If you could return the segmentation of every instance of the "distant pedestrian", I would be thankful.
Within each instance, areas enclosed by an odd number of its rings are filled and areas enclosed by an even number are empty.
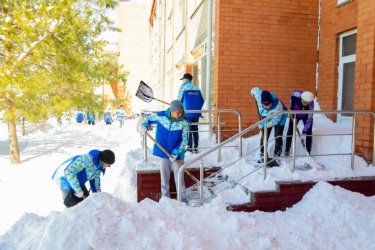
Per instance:
[[[106,168],[110,167],[115,161],[115,155],[111,150],[107,149],[102,151],[94,149],[87,154],[74,156],[75,157],[70,158],[57,168],[52,177],[52,179],[58,182],[62,193],[64,205],[68,207],[74,206],[85,199],[89,195],[89,191],[84,184],[89,180],[90,188],[92,193],[101,192],[101,185],[100,176],[102,172],[104,176]]]
[[[113,121],[111,108],[108,106],[105,111],[104,114],[104,121],[106,124],[107,125],[111,125]]]
[[[76,117],[75,115],[76,121],[78,123],[82,123],[84,120],[85,119],[85,115],[83,111],[82,110],[78,110],[76,113]]]
[[[297,91],[292,92],[290,99],[290,110],[314,110],[314,94],[308,91],[304,91],[304,92],[295,90]],[[306,151],[310,154],[312,147],[313,114],[312,113],[308,114],[296,114],[296,122],[302,121],[304,125],[302,132],[302,134],[306,135]],[[293,128],[293,121],[294,120],[290,119],[287,134],[287,136],[285,153],[286,157],[290,155],[290,150],[292,138]]]
[[[94,112],[87,111],[86,114],[86,119],[88,124],[91,125],[95,125],[96,116]]]
[[[120,129],[123,126],[126,115],[125,111],[122,104],[121,106],[120,104],[120,107],[115,113],[116,120],[119,122]]]
[[[272,115],[280,111],[287,110],[287,109],[280,99],[276,95],[265,90],[262,90],[258,87],[252,88],[250,93],[256,100],[260,119],[263,119]],[[261,124],[260,127],[261,134],[260,147],[261,157],[258,163],[262,163],[264,159],[264,149],[263,144],[264,130],[267,129],[267,142],[272,129],[274,128],[275,147],[274,150],[274,157],[278,157],[282,154],[283,137],[282,139],[284,127],[286,122],[287,116],[286,114],[282,114],[274,117],[266,122]],[[267,158],[270,163],[268,167],[279,166],[279,162],[268,157]]]
[[[202,94],[198,86],[194,85],[192,81],[193,77],[190,73],[185,73],[181,79],[183,82],[179,89],[178,95],[177,99],[181,101],[183,105],[185,111],[190,110],[201,110],[203,105],[204,101]],[[201,117],[201,113],[187,113],[185,114],[190,126],[189,133],[188,147],[187,150],[193,153],[198,153],[199,139],[199,127],[198,129],[199,118]]]

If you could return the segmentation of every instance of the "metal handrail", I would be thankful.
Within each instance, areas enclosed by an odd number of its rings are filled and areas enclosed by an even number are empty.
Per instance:
[[[352,137],[353,135],[352,144],[352,158],[351,165],[353,170],[355,147],[355,124],[356,122],[355,115],[362,114],[372,115],[375,120],[375,112],[369,111],[357,111],[335,110],[326,111],[316,110],[284,110],[276,113],[259,121],[235,135],[229,138],[225,141],[220,143],[215,147],[212,148],[189,161],[184,163],[180,168],[178,173],[177,194],[177,198],[180,203],[181,199],[181,182],[183,175],[184,169],[198,161],[202,162],[204,157],[210,154],[216,150],[219,150],[227,144],[233,141],[238,138],[242,138],[243,135],[251,131],[256,128],[260,125],[272,119],[277,116],[285,114],[291,115],[304,114],[353,114],[353,120]],[[266,175],[267,153],[267,140],[263,140],[264,152],[265,152],[264,169],[264,180]],[[374,120],[373,149],[373,165],[375,165],[375,122]],[[294,124],[293,129],[293,144],[295,144],[295,136],[296,124]],[[203,164],[200,164],[200,171],[203,171]],[[267,130],[264,130],[264,135],[267,136]],[[200,181],[202,187],[203,182],[201,177]],[[296,155],[293,155],[294,160],[295,159]],[[293,168],[294,171],[294,165]]]
[[[218,113],[218,120],[217,124],[218,134],[218,143],[222,142],[221,141],[221,136],[220,136],[222,131],[221,126],[222,125],[221,120],[221,114],[224,113],[233,113],[237,115],[238,119],[238,131],[241,132],[242,128],[242,116],[240,112],[236,110],[185,110],[185,113],[207,113],[211,116],[212,113]],[[148,162],[147,149],[147,138],[145,135],[143,138],[144,156],[145,162]],[[242,141],[242,137],[240,137],[239,150],[239,157],[241,157],[243,153]],[[143,110],[142,115],[147,114],[151,114],[161,112],[159,111],[144,111]],[[219,150],[218,153],[218,162],[222,161],[221,160],[221,150]],[[205,123],[209,125],[211,124],[209,123]],[[197,123],[200,124],[202,123]]]

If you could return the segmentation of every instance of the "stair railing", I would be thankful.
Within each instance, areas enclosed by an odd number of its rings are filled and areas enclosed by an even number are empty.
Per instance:
[[[368,115],[372,116],[374,120],[373,125],[373,144],[372,163],[375,167],[375,112],[367,111],[351,111],[335,110],[331,111],[303,110],[295,111],[297,110],[287,110],[285,111],[280,111],[254,124],[229,138],[225,141],[220,143],[216,146],[200,154],[189,161],[184,163],[179,170],[177,188],[177,197],[179,202],[181,202],[181,181],[183,177],[184,170],[189,166],[196,162],[201,161],[200,168],[200,172],[202,173],[204,168],[203,163],[203,158],[209,155],[215,151],[220,149],[231,142],[239,138],[253,130],[263,123],[267,122],[277,116],[284,114],[290,115],[305,114],[351,114],[353,115],[352,126],[352,134],[351,132],[352,140],[351,153],[343,154],[328,154],[331,155],[351,155],[351,169],[354,170],[355,143],[356,115]],[[263,140],[264,152],[263,179],[265,180],[267,176],[267,139],[268,135],[265,129],[263,134],[264,136]],[[293,134],[292,138],[293,148],[295,145],[296,135],[296,129],[297,125],[295,121],[293,124]],[[229,167],[244,157],[242,153],[241,156],[237,160],[221,169],[220,172]],[[295,148],[294,149],[293,160],[293,166],[292,171],[296,170],[295,169],[295,157],[299,157],[302,155],[295,155]],[[202,174],[199,182],[200,188],[202,190],[204,181]],[[238,179],[237,182],[252,174],[258,170],[253,171]],[[200,196],[200,201],[204,201],[204,198]],[[200,195],[203,195],[203,192],[201,191]]]
[[[236,110],[227,110],[221,109],[223,110],[187,110],[184,112],[189,113],[207,113],[210,117],[213,113],[217,113],[217,121],[216,125],[217,129],[218,136],[217,137],[217,141],[220,145],[221,141],[222,124],[223,125],[221,118],[221,115],[225,113],[231,113],[236,115],[237,116],[238,126],[238,132],[241,132],[242,128],[242,116],[240,112]],[[142,138],[143,140],[143,151],[145,162],[148,162],[147,140],[147,139],[146,135]],[[239,137],[240,142],[239,143],[239,157],[241,157],[243,152],[242,141],[242,137]],[[145,115],[150,114],[157,113],[161,111],[143,111],[141,114],[142,118]],[[192,125],[208,125],[213,127],[215,124],[211,123],[200,122]],[[221,149],[222,148],[218,149],[217,160],[219,163],[221,160]],[[209,129],[209,131],[203,131],[201,130],[196,132],[211,132],[212,130],[213,129]]]

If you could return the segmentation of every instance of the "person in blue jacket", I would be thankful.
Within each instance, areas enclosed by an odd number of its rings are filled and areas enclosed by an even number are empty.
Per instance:
[[[86,114],[86,119],[88,124],[91,125],[95,125],[96,116],[94,112],[87,111]]]
[[[153,155],[160,157],[161,166],[160,170],[161,182],[161,190],[162,196],[170,197],[170,188],[169,183],[171,170],[173,170],[175,182],[177,187],[179,167],[174,164],[176,160],[183,165],[185,154],[185,150],[188,140],[189,124],[185,117],[185,113],[181,101],[177,100],[174,100],[166,111],[163,111],[156,114],[146,115],[141,124],[141,129],[144,134],[150,128],[152,124],[156,124],[156,141],[168,152],[173,156],[170,158],[155,144],[153,150]],[[183,191],[181,200],[186,201],[186,193]],[[182,189],[185,190],[185,184],[183,179],[182,182]]]
[[[119,125],[121,129],[124,124],[124,121],[126,117],[126,115],[125,111],[122,104],[121,106],[120,104],[120,108],[115,112],[116,120],[119,121]]]
[[[102,172],[104,176],[106,168],[110,167],[115,161],[115,156],[114,152],[108,149],[102,151],[94,149],[87,154],[75,156],[69,159],[57,168],[51,179],[53,179],[58,181],[62,193],[64,205],[68,207],[74,206],[80,202],[90,194],[86,187],[85,184],[89,180],[90,188],[92,193],[101,192],[101,187],[100,176]],[[64,164],[68,162],[68,166]]]
[[[251,89],[251,95],[256,99],[258,111],[261,120],[276,113],[287,109],[280,99],[276,95],[265,90],[261,90],[258,86]],[[264,158],[264,152],[263,141],[264,129],[267,129],[268,134],[267,141],[272,130],[274,128],[275,147],[274,150],[274,157],[278,157],[282,154],[283,137],[282,139],[284,127],[287,119],[287,114],[281,114],[276,116],[264,123],[260,125],[261,134],[260,147],[261,157],[258,163],[262,163]],[[270,166],[271,167],[275,166],[279,166],[278,161],[274,160]],[[267,157],[269,162],[273,159]]]
[[[183,105],[184,110],[201,110],[204,103],[204,98],[203,100],[202,94],[199,88],[192,82],[193,77],[190,73],[185,73],[181,79],[184,83],[180,86],[177,99],[181,101]],[[198,128],[199,118],[201,117],[201,113],[186,113],[185,115],[190,125],[190,129],[188,142],[188,146],[187,150],[193,153],[198,153],[199,139],[199,133]]]
[[[112,112],[109,106],[108,106],[105,111],[104,114],[104,118],[103,116],[104,121],[106,124],[107,125],[111,125],[112,121],[113,123]]]
[[[76,116],[75,119],[76,117],[76,122],[78,123],[82,123],[84,121],[85,117],[85,115],[83,111],[79,110],[76,112]]]

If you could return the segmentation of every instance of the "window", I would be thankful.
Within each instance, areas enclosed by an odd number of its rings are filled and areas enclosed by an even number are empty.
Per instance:
[[[340,53],[339,62],[339,68],[338,103],[338,110],[354,110],[354,101],[355,79],[355,72],[356,50],[356,30],[351,30],[353,31],[346,32],[340,35],[340,40],[339,55]],[[344,113],[338,116],[340,123],[344,125],[348,124],[349,125],[351,124],[351,120],[352,114],[348,114]]]
[[[342,39],[342,49],[341,53],[342,57],[353,55],[356,53],[356,34],[350,34],[352,35],[344,36]]]

